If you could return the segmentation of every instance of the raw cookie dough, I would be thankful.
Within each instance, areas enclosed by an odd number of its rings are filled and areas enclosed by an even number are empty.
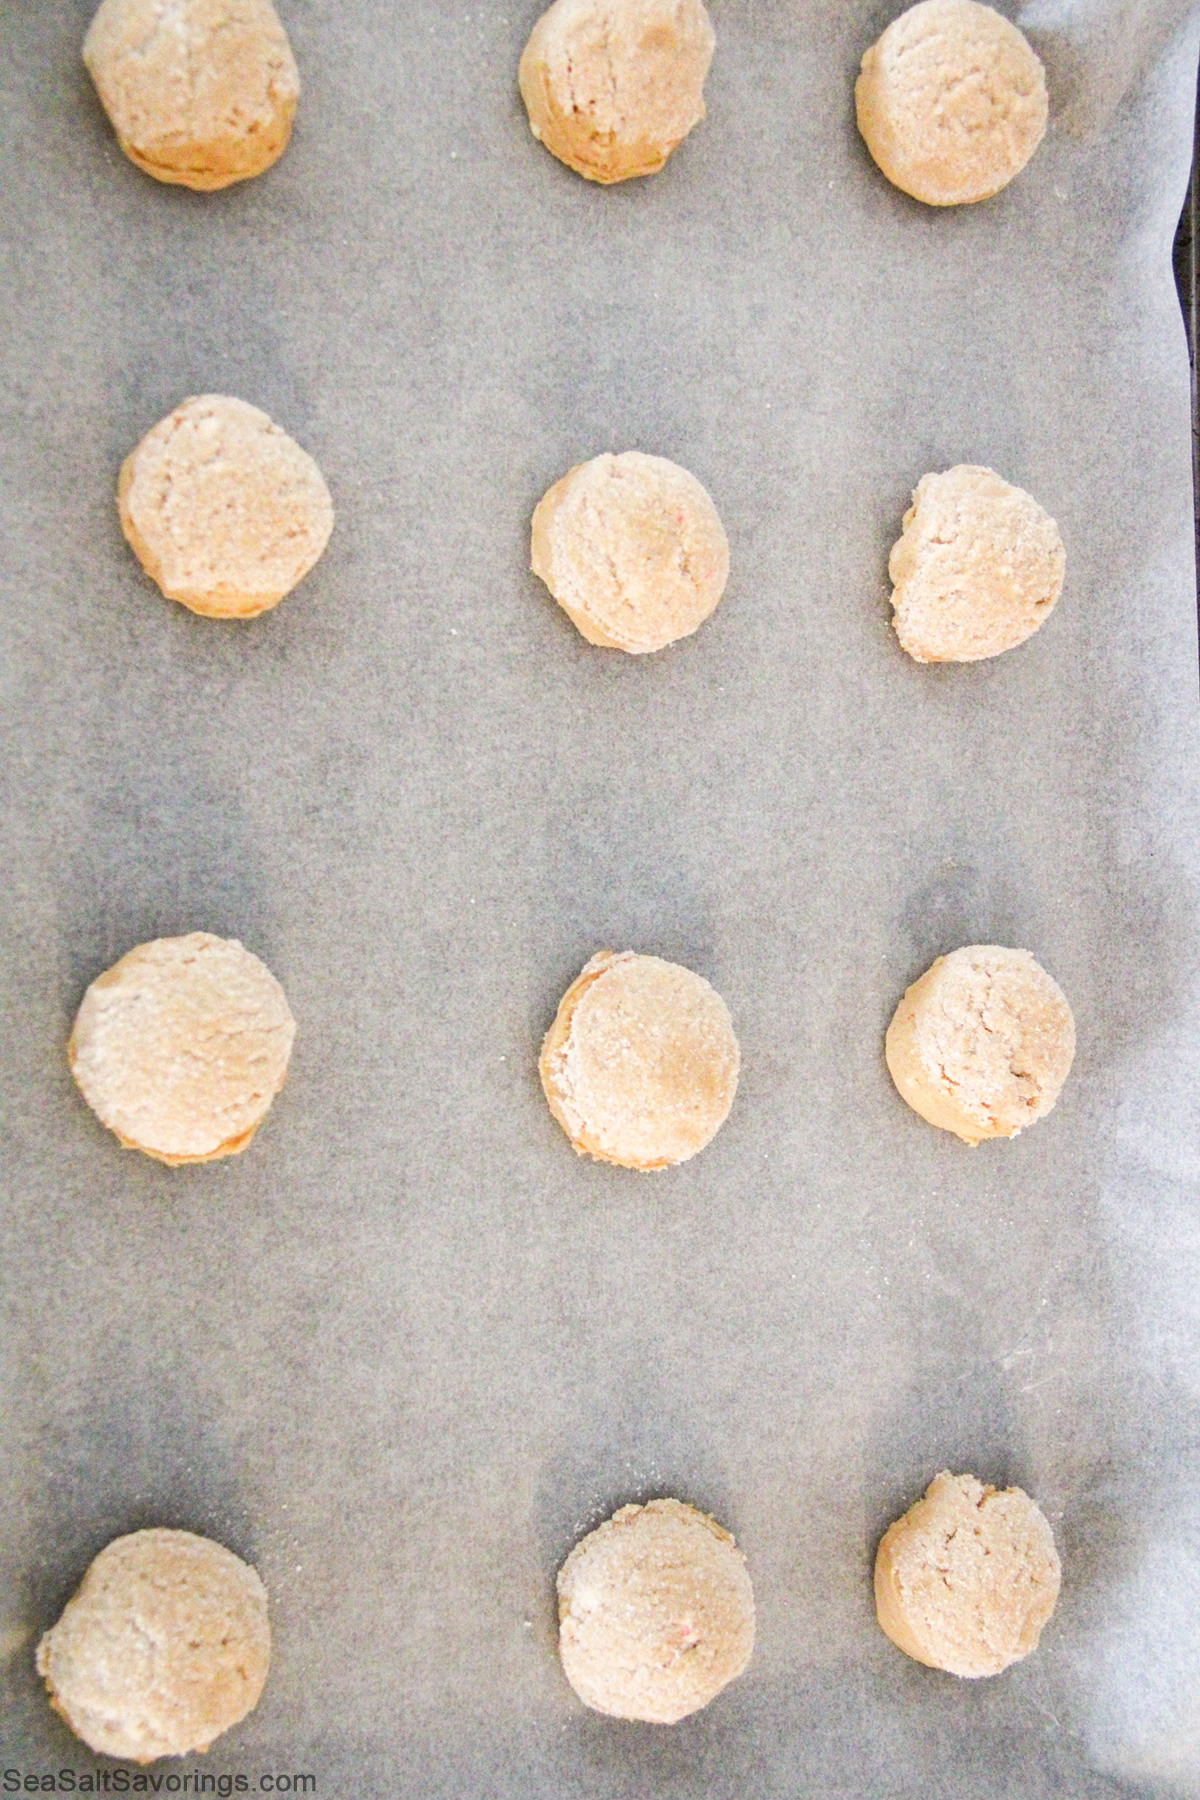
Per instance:
[[[573,1549],[557,1575],[561,1658],[568,1681],[587,1706],[615,1717],[670,1725],[703,1707],[746,1668],[754,1645],[755,1615],[753,1593],[744,1558],[730,1535],[708,1516],[675,1498],[623,1507]]]
[[[686,1160],[708,1145],[727,1116],[736,1090],[740,1056],[728,1008],[708,982],[690,970],[652,956],[602,951],[591,959],[565,993],[542,1047],[538,1069],[550,1109],[578,1153],[637,1170],[658,1170]]]
[[[863,57],[855,92],[858,127],[875,162],[893,184],[920,201],[940,206],[977,202],[998,193],[1021,171],[1040,143],[1047,125],[1048,105],[1043,66],[1023,34],[996,11],[973,0],[921,0],[893,22]]]
[[[709,494],[692,474],[664,458],[630,450],[618,455],[604,454],[571,469],[543,496],[532,517],[531,566],[585,638],[593,644],[637,654],[655,651],[696,631],[719,603],[729,574],[729,551],[725,533]]]
[[[715,46],[715,36],[702,0],[557,0],[535,25],[520,61],[518,79],[533,134],[558,158],[586,178],[607,184],[656,172],[705,112],[702,91]]]
[[[1010,1138],[1051,1111],[1072,1065],[1075,1049],[1075,1023],[1064,993],[1027,950],[975,944],[938,958],[902,998],[886,1034],[886,1061],[901,1098],[926,1120],[976,1146],[984,1138]]]
[[[938,1474],[922,1498],[887,1530],[878,1548],[874,1577],[877,1617],[882,1630],[897,1647],[921,1663],[967,1678],[995,1675],[1032,1652],[1056,1604],[1060,1583],[1060,1564],[1049,1525],[1037,1505],[1019,1487],[1000,1491],[980,1483],[973,1475]]]
[[[902,647],[918,662],[973,661],[993,657],[1023,642],[1046,620],[1062,592],[1066,554],[1056,523],[1031,496],[984,466],[959,465],[944,472],[926,474],[919,483],[889,559],[895,629]]]
[[[158,179],[205,192],[260,174],[278,159],[288,142],[301,84],[289,40],[270,0],[102,0],[84,40],[83,57],[124,152],[139,168]]]
[[[132,949],[87,989],[68,1043],[69,1064],[85,1100],[121,1143],[170,1165],[211,1160],[244,1150],[284,1082],[296,1027],[282,989],[265,965],[238,942],[199,932],[181,937],[155,940]]]
[[[78,1736],[97,1753],[141,1762],[203,1750],[256,1706],[267,1676],[271,1645],[266,1590],[256,1571],[219,1544],[185,1531],[155,1528],[119,1537],[98,1554],[55,1626],[40,1641],[35,1662],[54,1707]]]
[[[214,618],[251,618],[275,606],[311,569],[324,551],[332,530],[334,508],[317,463],[263,412],[239,399],[209,394],[185,400],[147,434],[121,466],[117,504],[123,532],[142,565],[167,598],[177,600],[197,613]]]

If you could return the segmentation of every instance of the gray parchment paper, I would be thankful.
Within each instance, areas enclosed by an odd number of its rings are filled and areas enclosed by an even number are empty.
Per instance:
[[[2,650],[6,761],[0,919],[0,1073],[5,1175],[0,1641],[5,1769],[99,1768],[49,1710],[32,1671],[33,1645],[109,1537],[154,1522],[210,1533],[254,1561],[272,1592],[275,1662],[260,1708],[193,1770],[314,1773],[322,1800],[1030,1799],[1200,1792],[1198,703],[1186,351],[1168,258],[1189,164],[1198,17],[1186,4],[1040,0],[1023,17],[1051,70],[1056,122],[1030,169],[994,203],[934,213],[887,187],[856,139],[849,96],[859,55],[898,7],[864,0],[719,0],[708,118],[660,176],[606,192],[572,177],[530,139],[514,69],[540,0],[290,0],[283,9],[306,84],[293,148],[268,177],[209,198],[156,186],[120,156],[78,60],[88,0],[24,0],[3,9]],[[290,1082],[246,1156],[174,1173],[116,1147],[73,1091],[63,1045],[85,984],[135,942],[199,927],[242,938],[282,979],[300,1025]],[[339,513],[328,555],[280,611],[248,626],[210,624],[162,600],[122,544],[112,495],[121,457],[179,397],[217,389],[262,405],[321,461]],[[552,1576],[571,1543],[621,1502],[665,1492],[714,1510],[746,1547],[760,1608],[753,1667],[706,1711],[672,1730],[607,1721],[577,1704],[556,1661]],[[575,1159],[539,1095],[535,1051],[566,982],[599,946],[650,949],[703,971],[731,1005],[745,1060],[735,1111],[710,1150],[676,1172],[644,1177]],[[528,515],[544,488],[576,459],[637,445],[696,471],[727,524],[735,573],[718,615],[686,644],[642,660],[589,649],[527,571]],[[868,1576],[879,1531],[945,1464],[1029,1488],[1052,1517],[1065,1565],[1063,1598],[1038,1655],[995,1682],[961,1683],[908,1662],[875,1629]],[[1080,1025],[1077,1068],[1054,1116],[1015,1142],[970,1150],[909,1114],[888,1083],[881,1034],[900,993],[937,952],[974,940],[1028,946],[1065,986]],[[959,460],[991,463],[1053,511],[1068,543],[1068,588],[1051,622],[1020,651],[975,668],[917,668],[887,622],[885,557],[916,479]]]

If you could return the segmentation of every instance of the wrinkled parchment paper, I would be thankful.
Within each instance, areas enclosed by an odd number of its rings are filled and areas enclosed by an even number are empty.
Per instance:
[[[108,1538],[152,1522],[207,1532],[254,1561],[271,1590],[276,1659],[259,1709],[190,1770],[313,1773],[323,1800],[1023,1799],[1200,1793],[1198,695],[1186,347],[1168,257],[1189,168],[1199,18],[1181,0],[1036,0],[1021,14],[1050,71],[1055,119],[1034,163],[993,203],[935,213],[890,189],[856,138],[850,96],[859,56],[899,6],[853,0],[718,0],[707,118],[659,176],[605,192],[563,170],[528,135],[514,69],[540,0],[280,0],[305,82],[294,145],[267,177],[210,197],[156,186],[120,155],[78,58],[91,0],[43,0],[4,11],[0,675],[6,744],[0,920],[0,1103],[5,1161],[0,1763],[27,1772],[101,1768],[50,1712],[32,1670],[33,1646]],[[63,1043],[86,983],[137,941],[202,928],[242,938],[283,981],[300,1028],[289,1083],[247,1155],[172,1172],[117,1147],[72,1088]],[[256,624],[211,624],[161,599],[121,541],[113,495],[122,456],[177,399],[215,389],[261,405],[319,459],[338,507],[331,549],[301,590]],[[575,1539],[622,1502],[668,1492],[715,1512],[747,1550],[760,1616],[752,1668],[705,1712],[671,1730],[605,1720],[578,1705],[555,1659],[554,1571]],[[704,972],[732,1007],[745,1068],[731,1120],[701,1158],[652,1178],[577,1160],[540,1098],[535,1052],[565,984],[600,946],[651,950]],[[531,507],[571,462],[630,446],[669,455],[705,481],[733,545],[729,593],[701,633],[658,657],[590,649],[526,569]],[[1051,1517],[1064,1560],[1063,1598],[1037,1655],[994,1682],[962,1683],[905,1660],[874,1626],[869,1574],[878,1534],[943,1465],[1027,1487]],[[1016,1141],[971,1151],[908,1113],[885,1074],[882,1032],[900,993],[937,953],[972,940],[1028,946],[1066,988],[1079,1023],[1077,1068],[1053,1117]],[[1067,591],[1049,624],[1021,650],[977,667],[917,668],[889,629],[885,557],[916,479],[960,460],[991,464],[1048,506],[1068,544]]]

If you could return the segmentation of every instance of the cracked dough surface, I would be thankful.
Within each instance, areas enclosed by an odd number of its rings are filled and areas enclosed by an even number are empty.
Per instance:
[[[261,173],[278,159],[288,142],[301,84],[288,38],[270,0],[103,0],[84,39],[83,58],[124,152],[139,168],[161,181],[212,191]]]
[[[1058,985],[1026,950],[975,944],[938,958],[902,998],[886,1034],[886,1062],[900,1095],[922,1118],[974,1145],[986,1138],[1010,1138],[1049,1113],[1059,1096],[1075,1055],[1075,1028],[1070,1006]]]
[[[1054,1609],[1060,1587],[1060,1566],[1050,1526],[1035,1502],[1018,1487],[999,1491],[971,1476],[941,1472],[921,1500],[888,1528],[878,1548],[874,1578],[877,1617],[882,1630],[897,1647],[921,1663],[967,1678],[995,1675],[1031,1653]]]
[[[273,607],[305,577],[323,553],[333,527],[333,505],[317,463],[265,413],[243,401],[222,395],[187,398],[146,435],[122,465],[118,487],[118,508],[123,532],[143,567],[167,597],[202,615],[217,618],[251,618]]]
[[[675,1498],[624,1507],[572,1549],[557,1577],[561,1658],[568,1681],[586,1706],[615,1717],[670,1724],[702,1708],[747,1667],[754,1645],[755,1617],[753,1594],[743,1555],[730,1535],[708,1516]]]
[[[135,947],[90,985],[79,1009],[68,1045],[68,1059],[79,1089],[100,1120],[126,1146],[170,1164],[212,1160],[246,1148],[285,1079],[296,1027],[282,989],[265,965],[239,943],[203,932],[154,941]]]
[[[715,46],[715,36],[702,0],[557,0],[536,23],[520,60],[518,80],[533,134],[558,158],[584,177],[606,184],[656,172],[705,112],[702,91]]]
[[[270,1642],[266,1590],[256,1571],[223,1546],[189,1532],[154,1528],[114,1539],[96,1558],[55,1626],[41,1637],[36,1662],[54,1707],[77,1735],[97,1753],[141,1762],[203,1750],[256,1706],[268,1673]]]
[[[652,956],[602,951],[592,958],[566,992],[542,1046],[538,1070],[550,1109],[578,1153],[645,1172],[665,1168],[691,1158],[709,1143],[729,1113],[737,1085],[740,1052],[727,1007],[707,981],[690,970]]]
[[[1065,573],[1065,551],[1057,525],[1033,497],[983,466],[958,465],[945,472],[926,474],[918,484],[889,559],[895,631],[903,648],[918,662],[974,661],[993,657],[1025,641],[1045,622],[1061,594]]]
[[[996,194],[1020,172],[1039,145],[1047,127],[1048,103],[1042,64],[1023,34],[996,11],[973,0],[922,0],[891,23],[863,58],[855,92],[858,127],[875,162],[893,185],[926,204],[943,206],[977,202]]]
[[[664,458],[629,450],[618,455],[604,454],[571,469],[541,499],[532,518],[531,566],[589,643],[637,654],[656,651],[696,630],[718,605],[729,574],[729,547],[718,514],[703,485],[687,471]]]

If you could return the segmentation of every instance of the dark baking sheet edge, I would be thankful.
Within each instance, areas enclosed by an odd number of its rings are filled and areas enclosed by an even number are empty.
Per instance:
[[[1200,394],[1197,383],[1196,350],[1200,317],[1200,293],[1197,286],[1200,273],[1200,88],[1198,88],[1197,106],[1191,175],[1173,246],[1174,273],[1187,335],[1191,373],[1192,449],[1193,491],[1197,549],[1197,588],[1198,610],[1200,615]]]

